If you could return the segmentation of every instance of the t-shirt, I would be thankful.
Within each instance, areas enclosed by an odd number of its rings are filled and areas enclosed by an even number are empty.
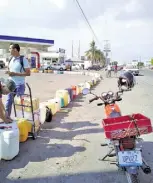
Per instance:
[[[2,97],[2,86],[0,81],[0,100]]]
[[[109,64],[107,67],[108,70],[111,70],[111,66]]]
[[[21,66],[20,57],[13,57],[10,62],[9,64],[9,68],[10,72],[20,73],[22,73],[24,72],[23,68],[22,70],[21,69],[23,67]],[[25,76],[10,76],[9,78],[13,80],[14,81],[16,85],[25,84]],[[30,68],[28,60],[24,57],[23,60],[23,64],[25,69]],[[20,71],[20,70],[22,71],[21,72]]]

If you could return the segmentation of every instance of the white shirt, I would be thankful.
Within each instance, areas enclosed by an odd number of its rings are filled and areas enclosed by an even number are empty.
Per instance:
[[[108,70],[111,70],[111,66],[109,64],[107,67]]]

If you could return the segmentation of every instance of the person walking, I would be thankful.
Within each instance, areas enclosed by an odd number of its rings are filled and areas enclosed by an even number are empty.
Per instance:
[[[116,78],[117,76],[118,68],[117,64],[115,64],[114,69],[114,74]]]
[[[9,77],[9,79],[13,80],[15,82],[16,86],[15,92],[13,95],[12,93],[8,94],[8,95],[5,108],[8,116],[12,115],[11,114],[13,99],[13,98],[15,95],[20,96],[24,94],[25,90],[25,77],[31,75],[30,70],[29,62],[28,61],[25,57],[20,55],[20,46],[17,44],[10,44],[10,46],[9,50],[11,54],[11,57],[9,61],[8,67],[8,71],[6,71],[6,73]]]
[[[108,64],[107,69],[107,77],[111,77],[111,66],[112,65]]]

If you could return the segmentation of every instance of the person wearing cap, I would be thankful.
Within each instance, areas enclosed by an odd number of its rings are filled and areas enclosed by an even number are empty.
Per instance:
[[[17,44],[10,44],[10,46],[9,50],[11,54],[12,57],[11,58],[8,67],[8,71],[6,71],[6,74],[8,74],[10,79],[14,81],[15,82],[16,86],[15,94],[18,96],[23,95],[25,91],[25,78],[26,76],[30,76],[30,68],[28,60],[24,57],[20,55],[20,46]],[[8,115],[9,117],[11,114],[13,100],[13,97],[16,95],[11,95],[13,94],[11,93],[9,94],[7,99],[5,108]],[[22,64],[21,61],[21,56],[22,58]]]
[[[6,95],[10,93],[15,91],[16,87],[15,82],[11,80],[3,80],[1,81],[0,82],[0,118],[3,122],[8,123],[12,122],[12,119],[8,116],[7,116],[4,105],[3,104],[2,99],[2,95]]]

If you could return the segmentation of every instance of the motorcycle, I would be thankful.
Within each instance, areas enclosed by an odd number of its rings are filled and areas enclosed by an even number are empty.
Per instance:
[[[139,169],[141,168],[145,174],[147,174],[151,173],[151,169],[148,165],[147,163],[142,156],[142,149],[136,147],[136,144],[142,141],[142,140],[143,139],[139,138],[141,134],[145,134],[153,132],[152,131],[151,122],[149,118],[146,117],[141,114],[136,114],[124,116],[122,116],[121,111],[119,107],[116,103],[122,100],[121,96],[123,93],[123,91],[119,91],[115,93],[111,91],[102,93],[100,97],[90,91],[90,90],[86,88],[82,91],[83,95],[91,94],[95,96],[95,97],[88,101],[90,103],[101,98],[102,102],[97,104],[97,106],[101,106],[104,105],[104,107],[106,118],[102,120],[104,121],[102,123],[104,130],[106,138],[109,140],[109,143],[101,144],[101,146],[108,146],[111,150],[100,160],[103,161],[108,157],[112,157],[116,156],[117,161],[116,162],[116,166],[117,164],[118,168],[124,171],[126,175],[128,182],[129,183],[139,183],[138,177]]]

